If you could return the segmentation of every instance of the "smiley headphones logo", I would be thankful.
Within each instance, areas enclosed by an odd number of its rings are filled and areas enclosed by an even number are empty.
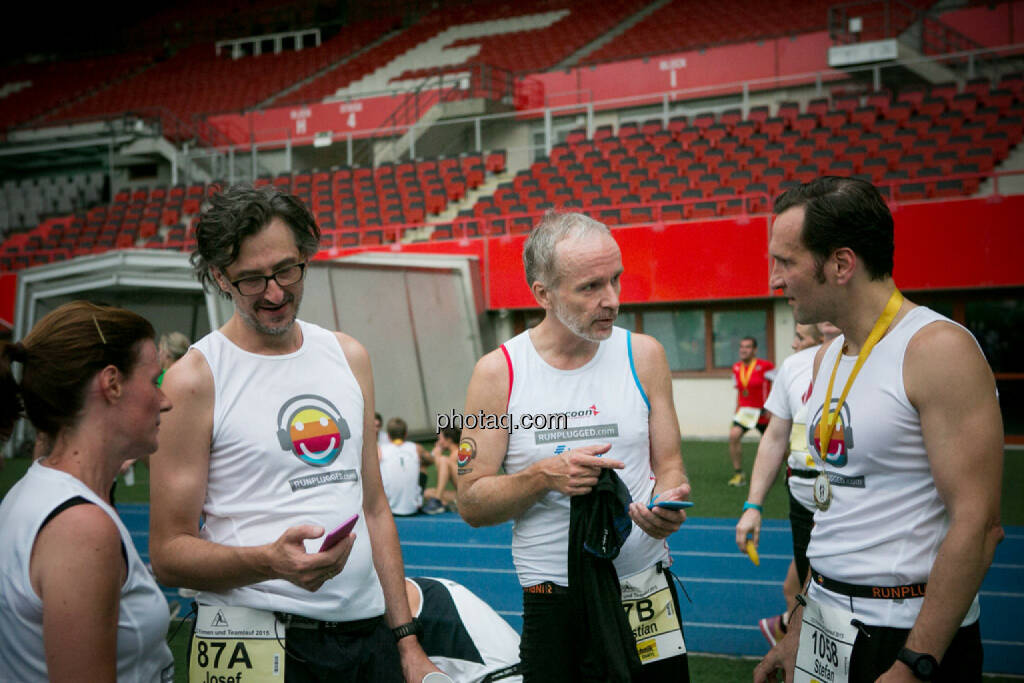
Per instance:
[[[334,404],[320,396],[309,394],[294,397],[286,402],[280,409],[277,421],[278,428],[277,435],[282,450],[290,451],[303,462],[311,466],[320,467],[330,465],[340,453],[344,442],[351,437],[349,426]],[[294,405],[298,406],[290,413],[286,422],[282,422],[289,408]]]
[[[823,408],[818,408],[810,424],[811,432],[810,436],[814,448],[828,465],[838,468],[844,467],[847,463],[849,450],[854,447],[853,430],[849,405],[844,403],[841,409],[838,421],[829,444],[828,453],[821,454],[821,424],[823,417]],[[833,408],[838,404],[838,398],[833,398],[831,404]]]

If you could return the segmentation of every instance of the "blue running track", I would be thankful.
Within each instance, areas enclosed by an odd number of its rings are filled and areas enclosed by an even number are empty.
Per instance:
[[[791,557],[791,538],[787,520],[766,520],[761,536],[759,568],[754,566],[734,545],[735,519],[692,518],[669,540],[674,572],[681,580],[693,603],[681,596],[687,644],[690,651],[734,655],[762,655],[768,646],[758,630],[757,621],[785,609],[780,586]],[[517,630],[521,630],[521,591],[511,562],[511,523],[474,530],[453,513],[396,519],[408,575],[444,577],[461,582],[496,609]],[[982,627],[986,672],[1024,674],[1024,601],[1024,527],[1006,527],[1006,538],[1000,545],[981,589]],[[144,560],[148,562],[148,505],[121,505],[117,506]],[[178,600],[177,591],[166,589],[168,600]]]

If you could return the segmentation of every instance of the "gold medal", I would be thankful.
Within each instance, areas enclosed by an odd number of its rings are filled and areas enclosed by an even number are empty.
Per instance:
[[[828,510],[832,501],[832,494],[830,480],[825,472],[821,472],[815,479],[813,490],[813,495],[816,507],[822,511]]]
[[[748,385],[752,377],[753,372],[756,367],[756,358],[746,365],[741,365],[738,372],[738,378],[741,388],[743,397],[747,397],[749,394]]]
[[[817,508],[824,511],[830,507],[832,500],[831,483],[825,470],[827,465],[830,445],[840,416],[840,412],[849,394],[855,379],[874,347],[884,334],[897,315],[904,299],[897,288],[891,295],[886,305],[861,349],[854,367],[846,381],[834,410],[831,407],[831,399],[838,368],[842,357],[846,350],[845,345],[837,355],[825,393],[821,418],[818,424],[817,435],[819,443],[818,454],[821,460],[822,471],[815,480],[813,497]]]

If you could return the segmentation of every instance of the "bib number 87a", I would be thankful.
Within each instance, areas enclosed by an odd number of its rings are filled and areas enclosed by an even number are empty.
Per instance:
[[[228,643],[219,641],[211,641],[199,640],[197,644],[197,662],[200,667],[207,668],[210,664],[210,658],[211,650],[216,650],[213,660],[212,666],[215,670],[220,667],[221,657]],[[226,666],[228,668],[234,668],[236,664],[242,664],[247,668],[252,669],[252,663],[243,643],[237,642]]]
[[[839,660],[836,642],[824,634],[814,630],[813,636],[814,651],[817,656],[823,660],[829,663],[834,667],[838,667]]]

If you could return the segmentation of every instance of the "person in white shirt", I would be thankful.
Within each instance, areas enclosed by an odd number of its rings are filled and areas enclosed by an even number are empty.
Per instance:
[[[807,552],[811,570],[806,605],[796,610],[787,634],[755,669],[755,683],[776,679],[777,670],[833,681],[981,681],[982,653],[977,592],[1004,532],[999,523],[1003,452],[1003,429],[993,375],[976,340],[960,325],[904,298],[894,282],[894,222],[886,202],[874,185],[858,179],[826,176],[787,191],[777,199],[769,249],[773,262],[770,284],[790,300],[797,323],[832,322],[844,333],[817,353],[812,391],[807,403],[808,449],[822,471],[814,481],[815,522]]]
[[[811,483],[818,472],[806,449],[806,417],[805,400],[809,392],[813,359],[823,339],[829,342],[840,332],[828,323],[816,325],[796,325],[791,346],[794,354],[785,359],[775,378],[765,409],[770,416],[768,427],[759,444],[747,500],[736,528],[736,542],[741,551],[746,549],[748,539],[758,547],[763,502],[788,454],[787,478],[794,556],[783,584],[786,612],[759,620],[759,629],[772,646],[786,634],[789,614],[796,604],[796,597],[806,580],[808,567],[806,549],[813,523],[814,506],[811,497]]]
[[[665,538],[677,531],[686,518],[684,510],[648,506],[654,499],[679,503],[689,498],[690,489],[680,451],[681,443],[665,350],[655,338],[615,327],[623,267],[618,245],[608,227],[582,214],[549,212],[533,229],[523,248],[527,285],[546,314],[541,322],[481,358],[474,370],[467,393],[465,415],[509,416],[515,428],[510,431],[465,423],[458,453],[458,513],[474,527],[515,520],[512,554],[524,595],[522,662],[527,680],[571,680],[580,673],[589,644],[575,637],[581,618],[570,607],[568,556],[571,498],[588,494],[598,482],[602,468],[613,468],[632,498],[630,532],[613,563],[620,584],[634,586],[639,594],[661,596],[658,619],[631,624],[635,642],[620,644],[643,653],[642,680],[689,681],[688,662],[668,567],[670,561]],[[565,415],[564,423],[541,424],[531,417]],[[630,601],[631,620],[650,616]],[[624,588],[622,602],[630,602]]]
[[[0,546],[0,680],[21,682],[122,681],[161,683],[173,680],[173,659],[165,641],[169,620],[168,605],[109,499],[112,485],[123,464],[154,452],[161,418],[172,406],[156,382],[161,372],[153,326],[141,316],[126,310],[78,301],[60,306],[42,318],[21,342],[0,345],[0,440],[6,440],[22,410],[42,438],[43,453],[0,502],[0,527],[5,541]],[[20,384],[11,373],[11,362],[22,365]]]
[[[199,280],[232,301],[234,313],[224,325],[199,341],[166,373],[163,388],[180,409],[167,423],[152,461],[150,554],[156,575],[166,585],[197,589],[200,608],[194,645],[227,622],[247,633],[273,632],[284,648],[259,663],[266,676],[278,675],[283,665],[287,681],[319,680],[328,674],[343,680],[381,681],[419,680],[436,669],[420,648],[405,596],[403,563],[395,525],[383,489],[373,436],[374,394],[369,354],[353,337],[297,319],[306,266],[319,247],[319,227],[301,201],[272,187],[236,186],[210,197],[196,227],[197,249],[192,258]],[[354,518],[354,530],[332,547],[322,548],[324,534]],[[235,675],[208,657],[192,663],[208,678]],[[270,645],[238,639],[239,645],[255,650]]]
[[[423,501],[423,492],[420,481],[420,452],[422,448],[417,443],[406,440],[407,425],[401,417],[395,417],[388,420],[387,427],[388,442],[379,448],[381,476],[386,496],[393,515],[406,516],[417,514]]]
[[[374,418],[375,438],[378,446],[384,446],[389,440],[385,431],[383,428],[383,421],[380,413],[376,411]]]

